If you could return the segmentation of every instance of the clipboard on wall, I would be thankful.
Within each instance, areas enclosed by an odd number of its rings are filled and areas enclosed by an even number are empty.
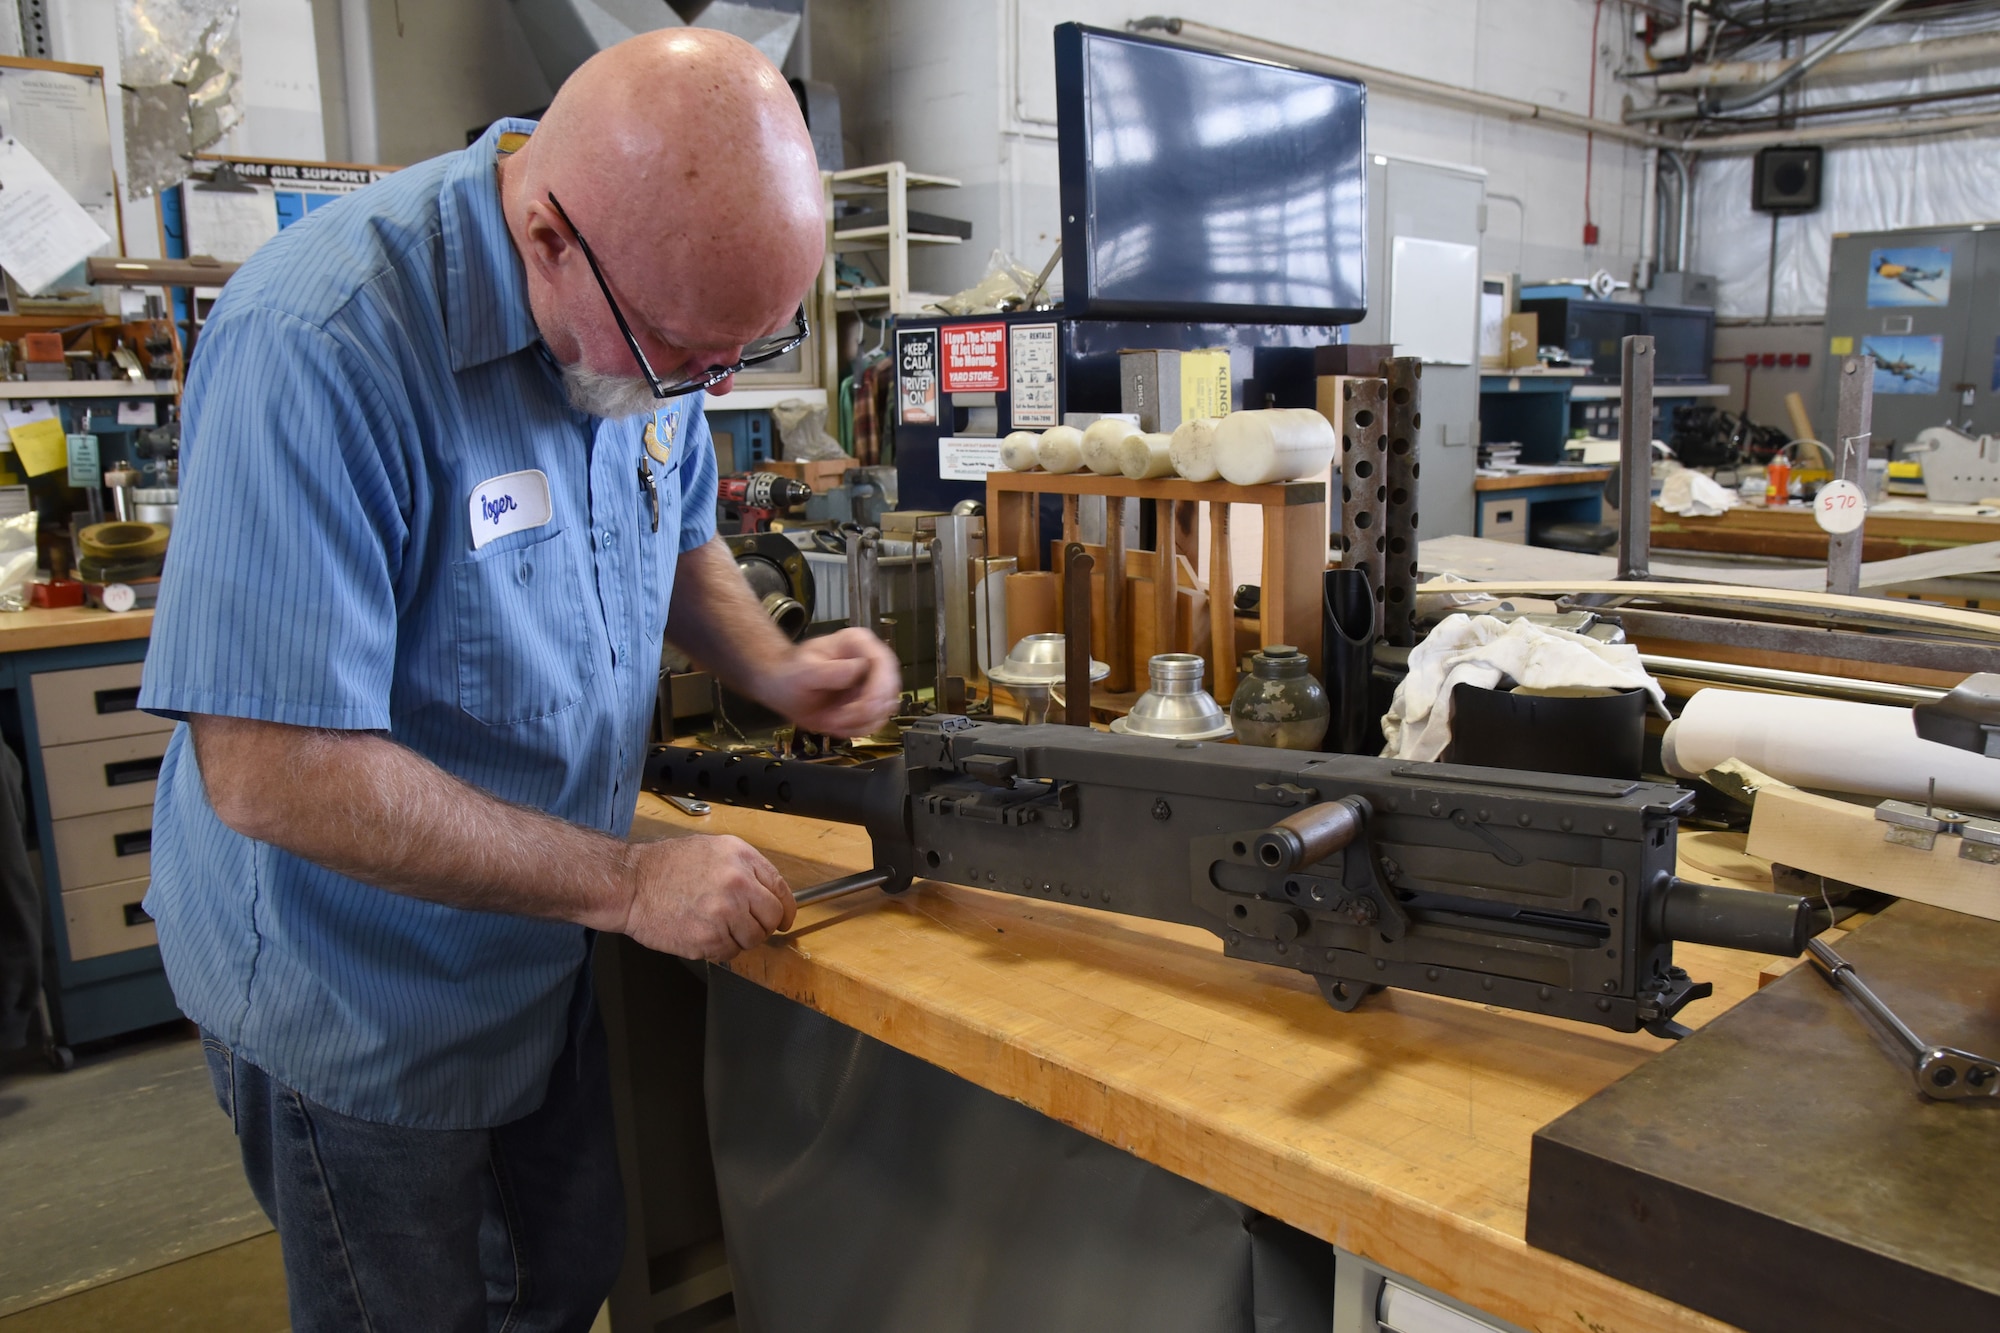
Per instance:
[[[102,71],[100,67],[0,55],[0,130],[14,137],[33,154],[111,240],[107,253],[122,255],[122,213],[111,148]],[[7,307],[1,314],[101,316],[107,312],[105,292],[86,283],[81,265],[51,290],[30,297],[9,277],[4,282]]]

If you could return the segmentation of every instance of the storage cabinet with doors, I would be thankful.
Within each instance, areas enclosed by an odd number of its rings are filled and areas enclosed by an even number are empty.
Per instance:
[[[0,697],[11,701],[9,722],[17,724],[49,909],[51,968],[44,980],[59,1041],[72,1045],[170,1021],[179,1016],[162,969],[154,926],[141,907],[150,869],[152,811],[157,775],[174,724],[136,707],[146,638],[10,651],[8,622],[0,617]]]
[[[1832,242],[1826,308],[1827,344],[1815,423],[1825,442],[1835,447],[1840,367],[1847,355],[1871,352],[1878,358],[1871,431],[1878,455],[1888,446],[1895,457],[1927,427],[1954,423],[1971,434],[2000,433],[2000,223],[1835,235]]]

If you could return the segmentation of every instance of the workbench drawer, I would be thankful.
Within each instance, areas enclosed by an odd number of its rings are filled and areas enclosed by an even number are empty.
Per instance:
[[[161,760],[170,738],[165,732],[42,748],[42,756],[51,818],[56,819],[153,804]]]
[[[59,883],[68,891],[149,874],[153,813],[151,804],[120,810],[53,820],[53,834]]]
[[[150,880],[143,877],[66,892],[62,895],[71,961],[80,961],[157,944],[156,926],[140,905]]]
[[[41,745],[47,746],[171,730],[175,722],[137,709],[143,662],[130,662],[98,667],[39,673],[32,676],[34,704]]]
[[[1526,499],[1514,497],[1482,500],[1480,504],[1479,536],[1483,539],[1528,544],[1529,504]]]

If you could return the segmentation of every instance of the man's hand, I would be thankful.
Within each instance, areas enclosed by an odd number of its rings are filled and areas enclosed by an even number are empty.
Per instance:
[[[765,671],[756,691],[762,701],[806,730],[844,737],[863,736],[879,730],[894,714],[901,692],[901,667],[895,655],[881,639],[864,630],[850,628],[794,646]]]
[[[632,849],[633,894],[629,916],[620,931],[649,949],[688,958],[721,962],[764,941],[768,936],[791,928],[796,909],[790,888],[776,867],[747,843],[737,837],[696,835],[634,845]]]
[[[780,713],[807,730],[848,737],[870,734],[882,727],[894,713],[901,689],[901,668],[891,650],[873,634],[853,628],[794,646],[775,628],[720,540],[713,540],[680,555],[668,624],[668,637],[687,654],[726,683]]]
[[[461,908],[526,915],[630,935],[647,947],[694,959],[723,960],[790,926],[796,910],[791,891],[773,865],[739,838],[701,835],[637,845],[502,801],[449,775],[418,754],[375,732],[317,730],[247,719],[199,715],[189,718],[197,760],[213,807],[223,823],[238,833],[385,889]]]

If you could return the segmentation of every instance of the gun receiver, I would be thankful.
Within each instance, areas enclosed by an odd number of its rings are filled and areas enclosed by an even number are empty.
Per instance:
[[[1667,785],[1112,735],[1075,727],[986,724],[944,715],[924,720],[907,734],[903,758],[857,769],[665,747],[648,761],[647,789],[865,826],[891,893],[919,877],[1198,926],[1222,937],[1227,955],[1312,973],[1331,1005],[1349,1011],[1372,990],[1392,986],[1667,1037],[1685,1033],[1673,1015],[1713,989],[1672,964],[1674,940],[1796,956],[1820,924],[1807,899],[1688,883],[1674,877],[1676,818],[1693,797]]]

